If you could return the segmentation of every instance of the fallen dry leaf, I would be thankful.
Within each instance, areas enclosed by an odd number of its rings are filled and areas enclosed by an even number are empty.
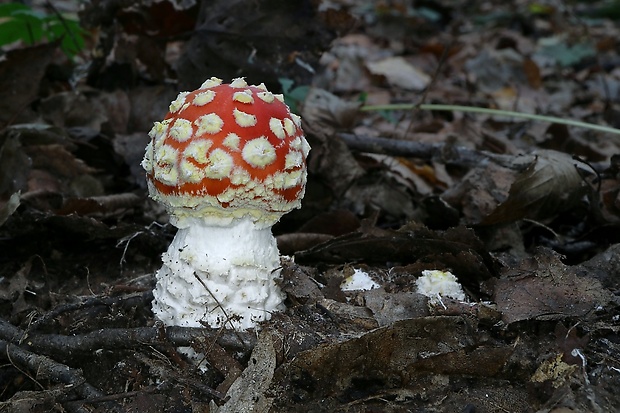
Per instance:
[[[576,276],[576,268],[567,266],[560,261],[560,257],[552,251],[540,248],[533,257],[526,259],[517,267],[508,269],[497,283],[494,290],[493,298],[502,314],[502,319],[508,324],[525,320],[545,320],[562,319],[568,317],[582,318],[593,312],[598,306],[606,306],[612,297],[611,293],[597,281],[588,277]]]
[[[237,413],[244,412],[251,413],[268,412],[274,400],[273,395],[269,394],[267,391],[270,386],[276,365],[276,352],[274,346],[274,336],[268,331],[263,331],[259,336],[255,347],[250,357],[250,361],[248,366],[231,386],[226,394],[229,399],[224,405],[218,406],[212,402],[210,408],[212,413]]]
[[[341,129],[347,129],[352,127],[359,113],[361,102],[351,102],[343,99],[328,91],[317,88],[311,88],[304,102],[302,114],[304,122],[304,128],[307,132],[325,135],[330,135]]]
[[[422,90],[428,86],[431,80],[430,76],[409,63],[404,57],[390,57],[385,59],[366,63],[366,66],[372,74],[377,75],[384,76],[389,84],[394,87],[401,88],[408,90]]]
[[[363,293],[365,305],[372,311],[374,317],[381,326],[388,326],[399,320],[412,319],[429,315],[428,304],[428,298],[416,292],[387,292],[382,289],[374,289]]]
[[[336,195],[341,195],[355,180],[364,175],[364,171],[354,158],[344,142],[334,136],[337,130],[351,126],[357,114],[361,104],[348,102],[324,90],[312,88],[306,98],[302,112],[304,130],[312,147],[312,154],[308,162],[310,171],[324,178],[325,182],[333,190]]]
[[[48,65],[51,61],[59,43],[54,42],[48,44],[9,51],[0,62],[0,128],[6,127],[10,123],[24,123],[35,117],[30,112],[28,106],[38,97],[39,87]]]
[[[484,250],[480,241],[476,237],[472,231],[464,228],[453,228],[447,231],[433,231],[422,228],[417,230],[383,231],[377,234],[358,232],[335,238],[308,250],[297,253],[295,258],[301,263],[314,261],[336,263],[354,262],[377,263],[385,265],[386,263],[441,262],[445,268],[450,268],[461,277],[461,281],[466,280],[480,280],[490,278],[495,271],[495,262]]]
[[[31,167],[31,160],[27,154],[20,140],[18,131],[10,129],[8,129],[3,140],[2,146],[0,146],[0,197],[3,198],[19,190],[27,190],[27,182]]]
[[[509,86],[517,84],[526,84],[527,80],[524,70],[523,62],[524,58],[519,52],[511,48],[507,48],[495,50],[485,46],[477,55],[468,60],[465,66],[468,75],[478,86],[483,92],[492,93]]]
[[[371,83],[370,77],[364,65],[364,61],[380,50],[368,36],[363,34],[354,33],[345,36],[334,41],[330,49],[321,56],[320,63],[325,67],[321,76],[324,80],[324,83],[329,83],[330,89],[336,92],[348,92],[362,90],[366,90]]]
[[[533,163],[525,171],[520,174],[510,188],[508,198],[481,221],[482,225],[488,225],[519,220],[525,218],[536,220],[543,220],[560,212],[573,208],[585,194],[588,187],[578,169],[579,163],[567,154],[555,151],[538,151]]]
[[[478,166],[473,168],[464,176],[460,182],[445,191],[441,196],[443,200],[453,207],[461,211],[463,218],[464,224],[475,224],[479,223],[487,216],[503,201],[507,198],[509,189],[514,180],[517,173],[513,168],[506,166],[499,165],[494,162],[482,162]],[[528,156],[528,163],[532,161]]]
[[[20,204],[20,193],[19,191],[10,195],[10,196],[6,202],[0,202],[0,226],[2,226],[11,215],[16,211]]]
[[[279,411],[279,406],[297,406],[300,411],[309,411],[312,407],[322,405],[325,411],[335,411],[335,402],[352,393],[358,393],[360,397],[371,397],[402,386],[409,388],[414,398],[423,395],[425,385],[429,391],[436,386],[428,382],[428,377],[448,377],[452,375],[471,375],[481,377],[494,377],[500,373],[512,351],[509,346],[477,343],[475,338],[468,333],[470,325],[463,317],[423,317],[414,319],[398,321],[392,325],[374,330],[359,337],[336,343],[317,347],[299,354],[292,360],[276,369],[271,389],[275,394],[273,412]]]
[[[548,359],[543,362],[532,376],[530,381],[540,383],[548,381],[556,389],[566,382],[567,378],[577,370],[577,366],[568,364],[562,361],[562,354],[559,354],[554,357]]]

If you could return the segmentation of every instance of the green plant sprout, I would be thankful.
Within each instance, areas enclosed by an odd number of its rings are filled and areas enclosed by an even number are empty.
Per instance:
[[[282,88],[284,96],[285,102],[293,113],[299,113],[299,104],[304,101],[310,89],[310,86],[305,85],[294,87],[293,88],[294,82],[292,79],[284,78],[279,78],[278,80]]]
[[[0,4],[0,47],[22,40],[25,44],[32,45],[42,40],[52,42],[60,39],[60,46],[62,51],[71,58],[81,51],[84,47],[83,31],[78,21],[65,18],[54,9],[54,14],[47,14],[41,11],[34,10],[30,7],[20,3],[10,3]]]
[[[361,108],[362,111],[383,111],[406,110],[415,110],[413,109],[436,111],[451,111],[466,112],[518,118],[561,124],[594,130],[601,132],[616,134],[620,135],[620,129],[575,120],[543,115],[487,108],[457,105],[435,104],[387,104],[385,105],[368,105]]]

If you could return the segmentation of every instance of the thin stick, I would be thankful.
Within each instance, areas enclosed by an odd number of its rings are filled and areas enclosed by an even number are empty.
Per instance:
[[[609,133],[620,135],[620,129],[575,120],[556,117],[495,109],[457,105],[433,104],[389,104],[385,105],[369,105],[361,108],[362,111],[399,110],[410,110],[417,108],[422,110],[441,111],[453,111],[486,114],[497,116],[502,116],[526,119],[560,124],[578,127]]]

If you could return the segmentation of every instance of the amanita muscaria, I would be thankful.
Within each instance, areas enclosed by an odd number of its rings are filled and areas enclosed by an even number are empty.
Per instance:
[[[234,79],[230,84],[223,84],[221,79],[211,78],[195,91],[180,93],[162,122],[156,122],[149,133],[150,139],[142,165],[146,172],[150,196],[165,206],[178,231],[167,252],[162,255],[163,265],[156,275],[157,283],[154,291],[153,312],[166,325],[227,327],[242,330],[255,327],[258,322],[269,319],[272,312],[282,310],[284,296],[276,282],[280,274],[280,261],[276,241],[271,232],[271,226],[292,209],[300,207],[306,184],[306,158],[310,149],[302,131],[300,117],[291,113],[282,96],[268,91],[264,84],[250,87],[243,78]]]

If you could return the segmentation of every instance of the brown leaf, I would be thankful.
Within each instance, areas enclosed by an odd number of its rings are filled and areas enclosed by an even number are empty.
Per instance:
[[[334,237],[332,235],[317,233],[305,233],[293,233],[283,234],[276,236],[278,249],[282,255],[294,255],[297,251],[301,251],[309,249],[315,246],[328,241]]]
[[[576,269],[578,275],[588,276],[602,284],[606,288],[613,290],[618,290],[620,286],[620,280],[617,274],[620,261],[620,244],[617,243],[612,245],[606,250],[596,255],[589,260],[579,265]],[[614,225],[611,229],[614,233],[618,233],[618,227]]]
[[[337,209],[339,210],[326,211],[311,218],[297,230],[298,232],[303,233],[327,234],[335,236],[341,235],[352,232],[358,229],[360,225],[360,221],[355,214],[350,211],[342,209]]]
[[[350,325],[355,325],[365,330],[370,330],[379,326],[370,309],[352,304],[339,302],[328,298],[317,301],[317,306],[329,312],[330,318],[345,321]]]
[[[312,88],[309,92],[304,103],[302,114],[304,121],[304,128],[309,128],[309,132],[313,131],[320,132],[324,135],[329,135],[338,130],[351,128],[358,114],[362,102],[352,102],[346,101],[331,93],[325,90],[317,88]]]
[[[492,93],[510,85],[520,84],[524,84],[526,80],[523,71],[523,56],[518,52],[512,48],[508,48],[496,50],[485,46],[477,55],[467,61],[465,65],[466,72],[482,91]]]
[[[298,303],[315,302],[323,298],[323,294],[316,280],[311,276],[312,270],[307,267],[302,267],[298,265],[291,260],[283,257],[282,262],[283,269],[282,273],[283,277],[282,287],[283,291],[287,294],[287,298],[294,303]]]
[[[371,78],[364,64],[364,60],[380,52],[379,48],[367,34],[352,33],[334,40],[329,50],[322,54],[320,62],[324,68],[324,74],[320,77],[329,82],[329,89],[337,93],[349,93],[355,91],[368,91],[371,83]]]
[[[508,324],[523,320],[558,319],[568,317],[581,317],[585,316],[599,305],[606,305],[611,298],[610,292],[602,287],[599,281],[589,278],[576,276],[576,269],[565,265],[560,261],[559,256],[550,250],[540,249],[536,255],[523,261],[520,266],[509,270],[496,284],[493,298],[502,314],[503,320]]]
[[[3,402],[3,408],[7,413],[20,412],[47,412],[54,411],[58,394],[55,390],[40,390],[38,391],[21,391],[17,392],[10,398],[6,401]],[[150,413],[146,411],[140,410],[141,412]]]
[[[527,79],[529,85],[535,89],[539,89],[542,85],[542,80],[541,76],[540,69],[536,63],[530,58],[528,57],[523,60],[523,69]]]
[[[87,215],[100,214],[104,216],[110,216],[121,211],[125,211],[134,208],[142,199],[138,195],[131,193],[123,193],[121,194],[115,194],[85,198],[71,198],[66,201],[60,210],[56,211],[57,214],[62,215],[76,214],[81,215]]]
[[[89,167],[85,163],[78,159],[62,145],[58,144],[52,144],[48,145],[32,145],[27,148],[27,152],[31,156],[33,163],[33,168],[45,170],[50,172],[59,177],[68,178],[73,178],[85,174],[94,172],[94,169]]]
[[[466,224],[478,224],[489,214],[496,208],[498,204],[507,198],[510,185],[514,182],[516,173],[513,168],[506,166],[499,165],[494,162],[484,163],[468,172],[458,184],[446,190],[441,196],[447,203],[461,210]]]
[[[0,226],[2,226],[11,215],[16,211],[20,204],[20,193],[19,191],[12,194],[6,202],[0,202]]]
[[[512,185],[507,199],[482,221],[482,225],[488,225],[514,221],[525,218],[540,220],[551,217],[556,214],[574,207],[585,193],[587,187],[577,168],[578,163],[566,154],[554,151],[539,151],[535,160],[525,171],[520,174]]]
[[[24,149],[19,138],[19,133],[10,129],[0,149],[0,195],[5,195],[20,190],[27,190],[27,181],[31,166],[31,161]]]
[[[494,261],[471,230],[460,227],[444,231],[433,231],[423,228],[415,230],[383,231],[379,234],[367,233],[354,233],[339,237],[305,251],[296,254],[296,260],[301,263],[321,261],[335,263],[357,262],[386,264],[387,263],[398,263],[403,264],[416,262],[433,263],[441,263],[443,268],[451,268],[459,277],[459,281],[475,285],[478,280],[489,279],[496,270]]]
[[[568,153],[585,158],[590,162],[597,161],[606,161],[609,156],[609,148],[601,147],[596,142],[592,142],[587,134],[583,135],[572,130],[568,126],[561,124],[553,123],[540,132],[540,142],[539,146],[545,149],[556,150],[561,152]],[[619,117],[616,114],[615,118]]]
[[[13,50],[8,52],[0,63],[0,129],[13,120],[22,122],[26,120],[18,117],[37,96],[41,81],[58,45],[58,41],[49,44]]]
[[[339,343],[316,347],[298,354],[295,358],[276,370],[272,390],[279,392],[275,407],[285,405],[299,393],[307,395],[297,403],[307,403],[327,397],[335,397],[343,391],[372,392],[372,387],[363,388],[366,382],[393,388],[401,384],[410,385],[422,376],[434,375],[470,375],[493,377],[499,373],[513,350],[507,346],[480,345],[471,333],[471,327],[465,319],[460,317],[423,317],[399,321],[387,327],[379,328],[361,336]],[[299,411],[307,411],[299,404]],[[285,394],[281,389],[287,389]]]
[[[399,320],[412,319],[429,315],[428,302],[428,298],[415,292],[387,292],[382,289],[374,289],[363,293],[365,305],[372,311],[374,317],[381,326],[385,326],[390,325]]]
[[[264,330],[259,336],[255,347],[249,361],[248,366],[232,385],[226,395],[229,399],[223,406],[217,406],[212,403],[210,411],[214,413],[259,412],[268,412],[273,402],[273,398],[272,394],[268,392],[276,365],[276,352],[274,346],[274,336],[268,330]]]
[[[364,175],[365,172],[355,159],[344,142],[334,136],[337,130],[351,126],[358,111],[360,103],[349,103],[326,91],[318,89],[311,89],[304,104],[302,115],[304,121],[303,126],[312,147],[312,153],[309,160],[309,170],[322,178],[337,196],[342,194],[355,180]]]
[[[389,84],[394,87],[410,90],[421,90],[427,87],[431,80],[430,76],[414,66],[402,57],[399,56],[395,57],[389,57],[378,61],[365,63],[371,74],[384,76]]]
[[[30,309],[32,307],[26,301],[25,296],[26,295],[29,282],[28,277],[30,274],[32,267],[32,258],[23,264],[22,266],[10,279],[0,283],[0,302],[4,301],[8,301],[12,307],[12,315],[16,314],[22,311]]]
[[[73,92],[58,93],[41,100],[40,111],[45,121],[58,127],[87,127],[95,131],[101,131],[106,122],[115,132],[121,133],[126,130],[130,112],[128,95],[121,91],[108,93],[102,92],[79,93]]]

